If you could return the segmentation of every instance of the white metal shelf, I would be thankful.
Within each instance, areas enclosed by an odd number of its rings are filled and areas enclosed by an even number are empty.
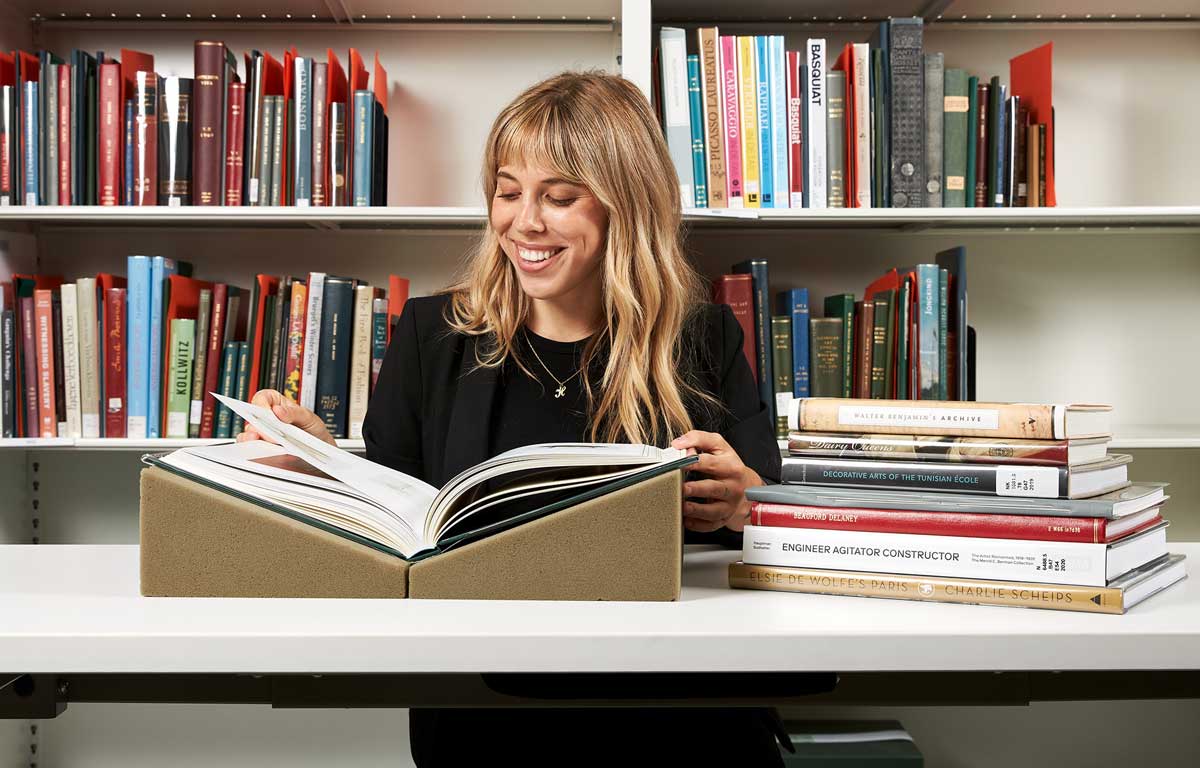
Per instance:
[[[835,23],[874,21],[891,17],[924,16],[928,23],[943,21],[1060,23],[1064,21],[1085,22],[1188,20],[1200,17],[1200,6],[1192,0],[1154,0],[1147,2],[1118,4],[1096,0],[944,0],[935,3],[924,0],[740,0],[736,4],[724,0],[653,0],[654,21],[710,23],[800,22]]]
[[[1200,205],[1056,208],[784,209],[684,209],[684,219],[693,230],[710,228],[904,230],[913,231],[932,229],[1009,231],[1013,230],[1068,231],[1081,229],[1107,231],[1149,228],[1180,230],[1200,230]],[[186,227],[360,229],[469,229],[481,226],[486,220],[486,210],[483,206],[373,207],[256,207],[12,206],[0,208],[0,226],[34,226],[42,228],[114,227],[119,228]]]
[[[0,450],[57,450],[94,451],[157,451],[216,444],[230,442],[230,439],[189,439],[169,438],[147,439],[109,438],[90,439],[56,437],[58,438],[10,438],[0,439]],[[361,439],[338,439],[336,445],[346,451],[365,451],[365,442]]]
[[[62,20],[102,22],[110,19],[152,21],[158,20],[202,22],[213,19],[268,21],[274,23],[313,21],[355,24],[415,18],[424,21],[455,21],[460,19],[542,21],[608,19],[620,17],[621,0],[571,0],[567,4],[554,0],[451,0],[445,3],[434,0],[409,0],[402,4],[389,0],[353,0],[349,2],[327,2],[323,0],[273,0],[269,2],[247,2],[243,0],[189,0],[185,3],[175,2],[146,3],[142,0],[109,0],[99,3],[89,0],[30,0],[26,3],[30,15],[54,23]]]

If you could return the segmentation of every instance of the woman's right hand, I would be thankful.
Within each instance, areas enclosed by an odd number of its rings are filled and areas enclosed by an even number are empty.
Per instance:
[[[336,446],[335,441],[320,418],[313,412],[299,405],[276,390],[266,389],[258,391],[250,402],[260,407],[269,408],[280,421],[294,425],[325,442]],[[238,442],[261,439],[273,443],[247,423],[243,431],[237,437]]]

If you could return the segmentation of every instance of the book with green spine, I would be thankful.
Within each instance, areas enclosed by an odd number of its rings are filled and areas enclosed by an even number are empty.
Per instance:
[[[170,321],[170,348],[168,352],[168,393],[166,423],[167,427],[165,437],[170,438],[187,438],[191,388],[194,338],[196,319],[175,318]]]
[[[810,356],[811,393],[813,397],[842,397],[844,372],[844,321],[839,317],[810,318]]]
[[[236,398],[244,401],[248,399],[250,371],[250,343],[243,341],[238,343],[236,373],[234,389]],[[233,413],[230,437],[235,437],[244,429],[244,419]]]
[[[968,78],[968,110],[966,148],[965,197],[965,207],[975,207],[975,190],[977,178],[976,160],[977,146],[975,126],[978,120],[978,77],[972,76]]]
[[[827,165],[827,204],[829,208],[842,208],[846,206],[846,72],[842,71],[829,71],[826,75],[827,101],[826,129]]]
[[[943,157],[943,207],[965,207],[967,198],[968,128],[970,124],[970,104],[968,90],[968,76],[964,69],[948,68],[944,72]]]
[[[790,315],[777,315],[771,317],[772,350],[772,362],[774,374],[774,391],[776,406],[776,424],[777,438],[786,439],[788,431],[787,423],[790,403],[794,386],[792,352],[792,319]]]
[[[891,397],[892,371],[891,367],[893,360],[892,351],[893,343],[892,328],[893,322],[892,317],[896,292],[888,290],[877,295],[874,301],[873,328],[872,344],[871,397],[879,399]]]
[[[221,362],[219,392],[222,396],[233,397],[236,380],[237,365],[239,348],[237,341],[228,341],[224,344]],[[216,427],[213,437],[220,438],[232,438],[232,411],[226,406],[218,402],[216,406]]]
[[[840,294],[825,297],[824,312],[826,318],[839,318],[842,323],[842,343],[841,358],[843,366],[843,372],[840,378],[842,385],[842,390],[840,394],[832,393],[826,396],[850,397],[852,384],[853,342],[853,334],[846,331],[853,328],[854,307],[855,299],[854,294]]]

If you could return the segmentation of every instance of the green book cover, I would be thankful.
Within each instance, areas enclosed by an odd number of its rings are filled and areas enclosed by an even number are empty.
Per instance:
[[[978,78],[973,76],[968,79],[968,110],[966,148],[965,203],[965,207],[974,207],[975,190],[977,173],[976,164],[976,126],[979,114],[978,95]]]
[[[844,389],[844,322],[841,317],[810,318],[810,361],[811,395],[815,397],[841,397]]]
[[[895,292],[888,289],[875,296],[874,303],[871,367],[871,398],[884,399],[890,397],[892,375],[891,371],[892,357],[891,353],[892,341],[892,316]]]
[[[843,367],[841,393],[829,393],[824,396],[839,397],[851,397],[853,378],[852,372],[853,358],[853,333],[846,330],[853,329],[854,306],[855,300],[854,294],[839,294],[826,297],[824,305],[824,313],[826,318],[839,318],[842,322],[843,335],[841,356]]]
[[[873,45],[870,50],[871,58],[871,85],[872,119],[874,128],[872,166],[873,206],[877,208],[891,207],[888,197],[889,169],[889,132],[890,124],[886,98],[886,67],[885,52]]]
[[[949,321],[949,274],[947,268],[939,268],[939,318],[938,353],[939,377],[938,382],[939,400],[949,400],[948,385],[948,343]]]
[[[967,198],[968,129],[970,117],[970,104],[968,90],[968,75],[963,69],[945,69],[944,80],[943,148],[943,207],[965,207]]]
[[[250,354],[250,342],[238,342],[236,376],[233,397],[245,401],[249,396]],[[245,420],[233,413],[230,437],[236,437],[243,429]]]
[[[897,335],[895,372],[896,372],[896,399],[906,399],[910,398],[909,384],[911,375],[910,368],[910,320],[911,284],[910,280],[903,280],[900,286],[897,317],[897,327],[895,331]]]
[[[846,208],[846,91],[846,73],[842,71],[828,71],[826,75],[826,95],[827,111],[826,120],[827,204],[829,208]]]
[[[193,347],[196,321],[192,319],[177,318],[170,320],[170,348],[168,352],[168,395],[166,421],[167,426],[165,438],[188,438],[188,416],[190,408],[190,395],[192,379]]]
[[[773,369],[775,378],[774,389],[776,408],[776,416],[777,438],[786,439],[788,430],[788,415],[794,386],[792,356],[792,337],[791,317],[787,315],[771,316]]]
[[[219,387],[219,393],[224,396],[233,397],[236,378],[239,342],[229,341],[224,344],[220,370]],[[233,415],[229,408],[218,402],[217,407],[216,428],[213,437],[220,438],[232,438],[232,419]]]

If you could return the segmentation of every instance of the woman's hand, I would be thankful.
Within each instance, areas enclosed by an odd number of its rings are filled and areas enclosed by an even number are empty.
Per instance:
[[[693,430],[675,439],[671,446],[699,454],[700,458],[695,470],[706,475],[707,479],[685,482],[683,488],[684,501],[682,514],[685,528],[706,533],[724,527],[741,532],[749,517],[750,504],[744,493],[747,488],[765,484],[758,474],[744,465],[737,454],[720,434]],[[706,502],[687,501],[689,497],[704,498]]]
[[[264,389],[258,391],[251,400],[252,404],[270,409],[280,421],[294,425],[329,444],[336,445],[334,438],[329,433],[322,420],[313,412],[299,405],[276,390]],[[247,423],[243,431],[237,437],[238,442],[261,439],[273,443]]]

